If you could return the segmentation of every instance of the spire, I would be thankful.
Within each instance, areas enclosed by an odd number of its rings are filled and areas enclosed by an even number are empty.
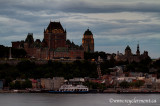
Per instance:
[[[137,47],[137,49],[136,54],[139,55],[140,55],[139,44],[138,42]]]

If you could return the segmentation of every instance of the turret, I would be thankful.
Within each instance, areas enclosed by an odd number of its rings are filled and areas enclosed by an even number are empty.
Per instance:
[[[125,50],[125,55],[129,56],[132,55],[131,49],[130,48],[128,44]]]
[[[85,52],[94,52],[94,40],[92,32],[88,29],[84,32],[84,34],[82,40],[82,45],[84,49]]]
[[[138,57],[140,55],[139,44],[137,44],[137,50],[136,53]]]

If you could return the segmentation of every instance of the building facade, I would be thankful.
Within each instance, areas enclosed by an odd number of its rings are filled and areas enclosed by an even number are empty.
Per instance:
[[[139,45],[138,43],[137,48],[136,54],[132,54],[132,51],[130,47],[128,46],[126,47],[124,55],[121,53],[118,52],[120,51],[117,52],[116,59],[118,61],[126,61],[131,62],[136,61],[134,62],[139,62],[144,59],[149,58],[147,50],[146,52],[145,50],[143,54],[140,54]]]
[[[85,52],[94,52],[94,40],[92,32],[88,29],[84,32],[84,34],[82,40],[82,45],[84,49]]]
[[[3,88],[3,80],[0,80],[0,90],[4,89]]]
[[[41,85],[42,89],[49,90],[59,90],[59,89],[64,83],[64,78],[62,77],[53,77],[53,79],[49,78],[41,78]]]
[[[42,41],[39,39],[34,40],[33,35],[33,33],[28,33],[27,38],[23,41],[12,42],[12,47],[15,48],[24,48],[27,53],[27,56],[31,58],[42,59],[48,59],[46,60],[55,59],[65,58],[70,59],[84,59],[84,51],[82,47],[74,44],[74,42],[72,45],[68,43],[67,42],[66,37],[67,33],[66,30],[64,30],[60,22],[50,22],[47,28],[48,29],[44,29],[44,37]]]

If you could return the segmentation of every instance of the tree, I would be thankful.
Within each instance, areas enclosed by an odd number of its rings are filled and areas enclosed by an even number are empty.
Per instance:
[[[129,83],[127,81],[123,81],[118,85],[122,88],[128,88],[129,87]]]
[[[17,89],[21,89],[21,82],[19,81],[15,81],[14,88]]]
[[[10,82],[9,85],[10,89],[15,89],[15,84],[12,82]]]
[[[105,90],[106,88],[105,84],[101,83],[96,83],[87,81],[87,82],[84,83],[84,85],[88,87],[90,89],[94,89]]]
[[[135,87],[137,88],[141,87],[144,83],[145,82],[141,80],[137,80],[135,83]]]
[[[31,81],[27,79],[26,81],[25,79],[25,81],[21,83],[21,88],[23,89],[28,88],[32,88],[32,82]]]

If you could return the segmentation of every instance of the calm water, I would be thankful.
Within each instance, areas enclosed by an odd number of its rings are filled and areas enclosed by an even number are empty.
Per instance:
[[[114,100],[128,100],[139,99],[144,100],[149,99],[156,100],[156,103],[136,103],[130,104],[130,106],[155,106],[160,106],[160,94],[52,94],[34,93],[24,93],[26,94],[20,93],[1,93],[0,96],[0,106],[129,106],[127,103],[110,103]]]

